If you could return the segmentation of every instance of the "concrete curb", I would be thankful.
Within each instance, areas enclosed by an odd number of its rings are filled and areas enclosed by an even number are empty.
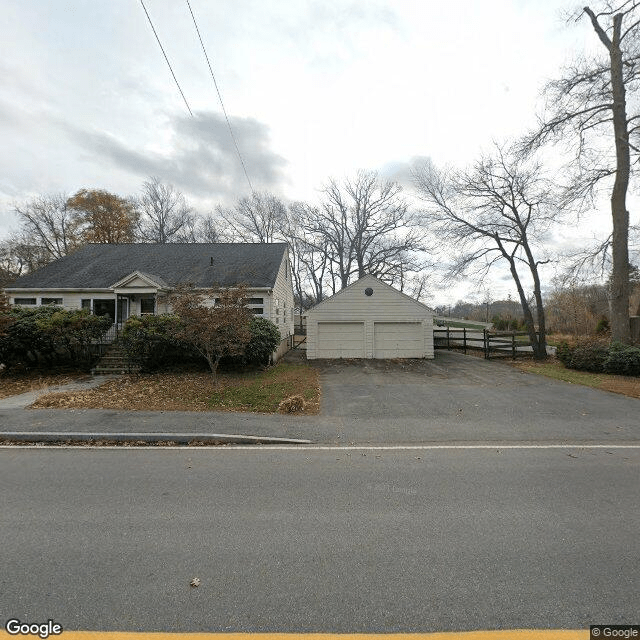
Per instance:
[[[220,434],[200,433],[100,433],[78,432],[0,432],[0,441],[33,442],[78,442],[101,441],[132,442],[141,441],[150,443],[164,441],[169,441],[184,444],[194,441],[209,443],[232,444],[312,444],[311,440],[263,436]]]

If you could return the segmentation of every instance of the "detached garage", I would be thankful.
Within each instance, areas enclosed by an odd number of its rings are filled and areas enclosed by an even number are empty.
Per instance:
[[[433,311],[421,303],[372,276],[366,276],[309,310],[307,314],[307,359],[325,358],[433,358]]]

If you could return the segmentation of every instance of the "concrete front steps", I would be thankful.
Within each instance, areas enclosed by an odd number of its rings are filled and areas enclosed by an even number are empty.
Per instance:
[[[107,349],[105,353],[91,372],[95,375],[123,374],[132,373],[139,373],[140,367],[130,363],[127,355],[125,351],[120,345],[113,343]]]

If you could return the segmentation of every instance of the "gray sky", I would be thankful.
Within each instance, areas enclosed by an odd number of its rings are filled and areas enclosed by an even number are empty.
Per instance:
[[[256,189],[269,189],[285,197],[317,200],[317,191],[329,177],[352,175],[358,168],[374,169],[405,182],[413,158],[429,157],[437,164],[466,164],[494,141],[521,134],[535,122],[540,87],[576,52],[599,46],[587,22],[568,29],[559,12],[572,6],[561,0],[461,0],[455,4],[422,0],[191,0],[250,177]],[[0,238],[16,225],[11,205],[38,194],[99,187],[124,195],[134,195],[149,175],[175,184],[201,212],[249,193],[249,189],[226,126],[186,3],[180,0],[149,0],[145,3],[194,115],[190,117],[154,38],[139,0],[8,0],[0,26],[0,110]]]

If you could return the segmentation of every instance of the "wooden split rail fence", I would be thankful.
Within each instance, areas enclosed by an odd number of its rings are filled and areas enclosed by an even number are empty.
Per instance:
[[[527,332],[502,332],[465,328],[434,328],[434,349],[461,349],[466,353],[468,349],[479,350],[483,352],[485,359],[489,359],[493,357],[510,357],[515,360],[518,356],[531,354],[532,346]]]

